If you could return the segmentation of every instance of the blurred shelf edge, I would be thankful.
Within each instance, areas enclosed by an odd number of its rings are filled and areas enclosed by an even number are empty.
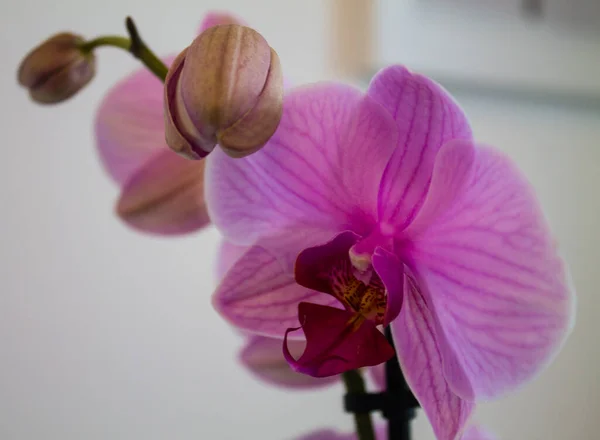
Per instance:
[[[512,35],[505,35],[507,21],[497,20],[492,25],[477,23],[468,31],[454,33],[451,38],[442,39],[440,34],[457,29],[458,23],[450,21],[440,27],[441,16],[420,11],[407,13],[407,7],[414,7],[415,0],[331,0],[332,41],[330,56],[331,67],[336,76],[366,83],[380,68],[393,63],[401,63],[416,71],[432,78],[453,93],[555,106],[565,106],[600,111],[600,32],[595,36],[571,33],[566,30],[554,30],[547,26],[531,26],[527,23],[509,23]],[[453,63],[451,51],[468,42],[467,55]],[[410,41],[403,47],[392,43],[396,41]],[[520,38],[520,44],[506,38]],[[496,45],[493,49],[485,46],[492,42]]]

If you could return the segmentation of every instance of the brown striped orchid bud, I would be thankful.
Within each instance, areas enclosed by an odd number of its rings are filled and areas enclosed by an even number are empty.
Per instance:
[[[203,32],[194,42],[177,57],[170,69],[165,82],[165,128],[167,144],[175,151],[189,159],[200,159],[212,151],[217,143],[231,157],[243,157],[260,149],[270,138],[276,130],[282,115],[283,87],[283,78],[278,56],[259,33],[250,28],[235,24],[229,24],[212,27]]]
[[[29,90],[30,95],[33,100],[42,104],[55,104],[69,99],[90,82],[95,72],[95,59],[92,52],[85,53],[80,50],[80,45],[84,41],[82,37],[69,33],[61,33],[53,36],[29,52],[21,62],[18,72],[18,80],[21,85]]]

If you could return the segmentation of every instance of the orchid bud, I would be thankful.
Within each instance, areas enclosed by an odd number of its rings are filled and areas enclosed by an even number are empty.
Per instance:
[[[276,53],[259,33],[245,26],[230,24],[212,27],[203,32],[194,42],[177,57],[170,69],[165,82],[165,128],[167,144],[176,152],[190,159],[200,159],[212,151],[217,143],[231,157],[243,157],[257,151],[269,140],[276,130],[282,115],[283,79],[279,59]]]
[[[29,89],[30,96],[35,101],[42,104],[52,104],[61,102],[70,98],[86,85],[93,78],[95,71],[95,59],[92,52],[86,53],[81,50],[80,46],[84,41],[82,37],[69,33],[61,33],[51,37],[32,50],[21,62],[18,72],[18,80],[21,85]]]

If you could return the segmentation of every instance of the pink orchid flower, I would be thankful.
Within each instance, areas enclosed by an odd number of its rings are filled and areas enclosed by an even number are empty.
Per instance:
[[[528,381],[544,367],[558,351],[570,328],[573,312],[566,271],[530,185],[507,156],[490,148],[475,144],[466,117],[456,103],[439,85],[400,66],[392,66],[375,75],[366,94],[350,86],[327,83],[294,89],[285,96],[283,117],[274,136],[260,152],[237,161],[218,151],[208,157],[206,171],[206,197],[211,218],[227,240],[250,247],[225,276],[213,296],[216,309],[236,327],[267,336],[296,338],[300,326],[307,340],[306,351],[297,359],[283,346],[290,363],[296,370],[319,377],[383,362],[394,354],[379,329],[391,324],[397,356],[408,383],[441,440],[453,439],[462,431],[478,399],[496,397]]]
[[[110,90],[101,104],[95,120],[96,143],[102,161],[109,174],[120,186],[122,190],[116,209],[120,218],[133,228],[146,232],[160,234],[182,234],[197,230],[209,224],[204,197],[204,161],[192,161],[184,159],[170,150],[165,141],[163,106],[163,83],[144,67],[124,79]],[[206,15],[200,26],[199,33],[214,25],[242,23],[239,19],[229,14],[214,12]],[[176,59],[174,55],[163,58],[164,63],[169,65]]]
[[[340,434],[333,430],[323,429],[301,437],[296,440],[356,440],[357,438],[356,434]],[[474,425],[468,429],[464,435],[459,440],[496,440],[496,437],[479,426]],[[375,435],[378,440],[383,440],[387,439],[387,433],[384,425],[377,425]]]

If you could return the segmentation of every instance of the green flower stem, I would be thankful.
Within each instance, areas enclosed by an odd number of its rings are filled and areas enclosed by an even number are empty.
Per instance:
[[[164,83],[169,68],[152,52],[142,40],[132,19],[128,16],[126,20],[126,25],[130,38],[118,36],[104,36],[82,43],[80,49],[85,53],[91,52],[98,47],[105,46],[110,46],[120,48],[126,50],[139,60]]]
[[[111,46],[120,48],[129,51],[131,45],[131,41],[129,38],[118,36],[104,36],[88,41],[81,44],[80,49],[85,52],[90,52],[98,47],[105,46]]]
[[[357,435],[357,440],[376,440],[372,420],[369,413],[355,413],[354,418]],[[348,393],[365,393],[366,391],[365,383],[359,370],[352,370],[342,374],[342,378]]]

